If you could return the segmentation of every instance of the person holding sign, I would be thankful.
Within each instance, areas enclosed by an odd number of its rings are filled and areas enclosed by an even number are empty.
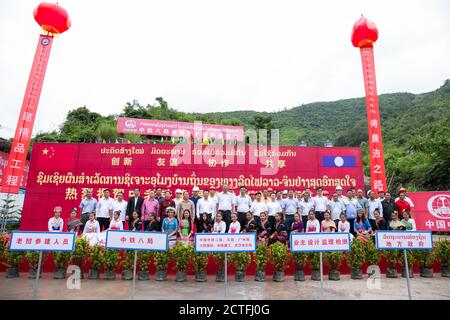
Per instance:
[[[51,232],[61,232],[63,231],[64,223],[63,219],[61,217],[62,209],[60,206],[56,206],[54,209],[54,216],[48,220],[48,231]]]
[[[226,224],[223,220],[222,222],[222,215],[221,211],[216,213],[215,222],[213,226],[213,230],[212,233],[225,233],[226,231]]]
[[[238,220],[238,216],[236,213],[232,213],[231,216],[231,221],[228,232],[231,233],[239,233],[241,229],[241,226],[239,221]]]
[[[260,216],[260,220],[258,228],[257,236],[260,243],[267,243],[268,239],[271,234],[271,226],[266,213],[262,212]]]
[[[96,217],[95,212],[91,212],[89,215],[89,219],[86,223],[83,232],[83,237],[89,241],[90,245],[91,246],[95,246],[98,242],[100,231],[100,227],[99,223],[96,219]]]
[[[308,220],[306,225],[305,232],[320,232],[320,224],[318,219],[316,219],[315,211],[314,210],[310,210],[308,214]]]
[[[329,210],[326,210],[324,214],[324,219],[321,223],[322,232],[336,232],[336,226],[335,222],[331,219],[331,214]]]
[[[166,209],[166,213],[167,217],[163,220],[162,229],[162,231],[168,233],[168,236],[169,248],[171,248],[175,245],[177,241],[178,223],[177,219],[175,217],[175,208],[173,207],[169,207]]]
[[[288,236],[286,229],[286,227],[283,223],[281,219],[281,215],[280,213],[276,213],[275,218],[275,227],[274,232],[270,235],[269,240],[269,245],[276,242],[280,242],[284,244],[286,243]]]
[[[365,211],[363,208],[359,208],[357,212],[357,216],[354,222],[354,229],[356,233],[356,236],[361,236],[367,239],[369,238],[371,233],[372,233],[372,228],[368,220],[365,215]]]
[[[191,213],[190,210],[186,209],[183,212],[183,216],[181,220],[179,222],[179,241],[183,243],[184,244],[188,244],[193,243],[193,221],[191,217]]]
[[[123,230],[123,223],[120,218],[121,211],[115,211],[113,215],[113,219],[111,221],[109,226],[109,230]]]

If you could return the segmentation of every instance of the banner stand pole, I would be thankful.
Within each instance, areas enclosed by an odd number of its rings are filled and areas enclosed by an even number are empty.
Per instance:
[[[137,255],[137,250],[134,250],[134,259],[133,276],[132,291],[131,300],[134,300],[135,296],[135,283],[136,273]]]
[[[41,267],[42,261],[43,251],[39,251],[39,254],[38,267],[36,271],[36,276],[35,285],[33,291],[33,300],[36,300],[38,287],[39,287],[39,280],[41,273]]]
[[[227,252],[225,252],[224,264],[225,276],[225,300],[228,300],[228,294],[227,281],[228,283],[227,278],[228,278],[227,271]]]
[[[322,251],[320,251],[320,298],[322,301],[324,297],[323,286],[323,262]]]
[[[411,294],[409,274],[409,267],[408,262],[406,248],[404,251],[404,263],[406,275],[407,283],[407,287],[409,300],[412,300]]]

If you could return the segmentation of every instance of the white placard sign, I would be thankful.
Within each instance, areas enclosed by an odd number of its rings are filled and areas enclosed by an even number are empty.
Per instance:
[[[168,232],[147,232],[127,231],[117,230],[113,231],[108,229],[106,236],[106,248],[109,249],[140,250],[159,251],[167,251],[168,247]]]
[[[376,239],[376,246],[378,249],[389,250],[432,250],[433,248],[432,231],[378,231],[375,233]]]
[[[346,251],[350,251],[350,233],[330,232],[331,233],[326,232],[322,233],[291,233],[290,237],[291,251],[294,252],[319,252]]]
[[[256,233],[222,233],[218,234],[210,233],[199,233],[195,235],[195,251],[198,252],[254,252],[256,249]]]
[[[76,235],[72,232],[37,232],[17,231],[11,232],[10,244],[8,250],[13,251],[73,251],[74,249]]]

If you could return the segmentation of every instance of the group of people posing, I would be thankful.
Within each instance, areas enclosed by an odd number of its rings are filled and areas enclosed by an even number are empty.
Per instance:
[[[81,213],[79,218],[77,208],[73,208],[65,224],[61,217],[62,207],[55,207],[53,217],[48,220],[48,231],[68,231],[83,234],[93,245],[102,240],[101,233],[107,230],[122,230],[126,228],[132,231],[168,232],[170,248],[177,242],[193,243],[195,233],[223,233],[256,232],[258,241],[270,244],[279,241],[287,244],[290,232],[349,232],[356,236],[362,236],[369,238],[378,230],[416,230],[415,223],[412,214],[414,205],[408,197],[404,188],[400,188],[398,198],[394,200],[389,192],[379,192],[377,198],[374,191],[369,191],[366,198],[362,190],[348,189],[344,196],[342,187],[338,186],[330,199],[321,187],[316,188],[314,197],[309,187],[300,193],[293,190],[275,191],[269,188],[256,192],[249,192],[245,186],[240,187],[238,196],[228,189],[228,185],[222,185],[222,192],[217,192],[212,188],[200,191],[198,187],[194,187],[191,196],[188,191],[176,190],[174,198],[169,190],[163,192],[162,188],[151,191],[145,199],[141,196],[139,188],[134,188],[134,195],[126,201],[122,192],[117,193],[116,199],[110,198],[110,189],[104,189],[101,199],[93,198],[92,191],[88,191],[79,206]]]

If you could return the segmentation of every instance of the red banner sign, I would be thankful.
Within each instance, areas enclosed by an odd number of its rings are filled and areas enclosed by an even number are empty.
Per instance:
[[[450,232],[450,191],[435,191],[433,192],[408,192],[408,195],[414,204],[414,218],[417,230],[445,231]]]
[[[378,103],[378,99],[376,83],[373,46],[360,47],[362,62],[366,96],[366,106],[368,121],[369,154],[370,162],[371,190],[376,192],[381,191],[386,191],[386,177],[384,161],[384,155],[382,141],[381,126]]]
[[[216,140],[243,141],[244,137],[244,132],[243,127],[237,126],[216,125],[199,123],[172,121],[144,119],[125,118],[120,117],[117,121],[117,132],[122,133],[132,133],[144,135],[164,136],[175,137],[184,137],[189,136],[195,139],[201,140],[214,138]]]
[[[0,185],[1,183],[3,174],[5,170],[7,163],[9,155],[10,154],[5,153],[0,151]],[[20,182],[20,188],[24,189],[25,188],[26,188],[27,181],[29,169],[29,162],[30,161],[26,160],[26,164],[24,168],[24,172],[22,178]]]
[[[53,40],[53,36],[44,35],[40,35],[39,40],[24,97],[16,129],[7,164],[2,181],[2,192],[17,194],[20,187],[26,163],[26,159],[31,137],[39,100],[49,57]]]
[[[318,147],[293,147],[265,148],[213,145],[208,146],[135,144],[84,144],[34,143],[21,224],[22,230],[44,230],[55,206],[63,206],[63,217],[67,217],[71,207],[78,207],[86,188],[93,189],[95,198],[101,196],[103,188],[109,188],[113,197],[120,191],[125,191],[125,201],[134,187],[140,187],[142,195],[148,195],[149,191],[158,187],[174,191],[178,188],[191,192],[193,185],[203,189],[214,187],[218,190],[224,182],[237,193],[239,186],[244,185],[250,190],[261,190],[269,187],[275,190],[303,190],[308,187],[313,190],[319,186],[332,193],[339,184],[345,189],[352,187],[364,189],[363,169],[360,148]]]

